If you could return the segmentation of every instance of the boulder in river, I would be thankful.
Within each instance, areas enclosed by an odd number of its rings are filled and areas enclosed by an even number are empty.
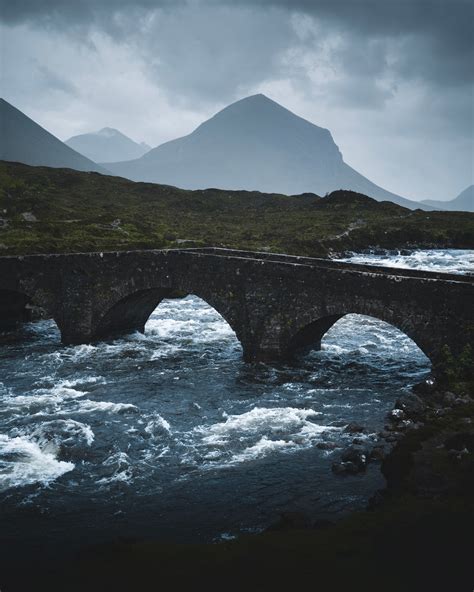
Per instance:
[[[366,431],[364,426],[361,425],[356,423],[351,423],[347,424],[343,431],[343,432],[351,434],[362,433]]]

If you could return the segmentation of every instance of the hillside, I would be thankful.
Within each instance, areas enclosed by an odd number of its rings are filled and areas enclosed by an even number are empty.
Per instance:
[[[451,200],[447,201],[427,200],[423,200],[422,204],[426,204],[440,210],[457,211],[463,211],[474,212],[474,185],[470,185],[455,198]]]
[[[74,136],[65,141],[68,146],[95,162],[101,162],[106,163],[121,160],[125,161],[138,158],[151,149],[149,145],[142,143],[140,144],[134,141],[116,129],[106,127],[96,132],[88,133]]]
[[[132,182],[125,179],[97,174],[1,162],[0,170],[0,255],[28,253],[178,247],[194,245],[209,245],[317,256],[324,256],[334,251],[370,248],[451,247],[474,248],[474,216],[464,213],[411,211],[389,202],[380,203],[366,196],[352,192],[336,191],[324,199],[312,194],[293,196],[240,191],[233,192],[215,189],[188,191],[169,186]]]
[[[27,164],[53,167],[70,168],[77,170],[105,172],[104,169],[66,145],[13,106],[3,99],[0,99],[0,160],[6,160],[20,162]]]
[[[113,173],[133,180],[169,184],[189,189],[202,189],[210,187],[219,187],[224,189],[258,191],[291,195],[306,192],[313,192],[322,195],[341,188],[363,193],[380,201],[388,200],[413,209],[419,208],[432,209],[429,205],[422,205],[389,192],[376,185],[346,164],[329,130],[320,127],[298,116],[262,94],[257,94],[233,103],[203,123],[189,135],[160,145],[138,159],[126,162],[108,163],[106,168]]]

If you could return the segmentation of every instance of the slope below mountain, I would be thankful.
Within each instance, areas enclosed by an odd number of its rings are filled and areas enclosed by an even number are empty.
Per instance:
[[[86,157],[96,162],[101,162],[106,163],[116,161],[125,161],[139,158],[151,149],[146,143],[137,143],[116,129],[106,127],[96,132],[88,133],[74,136],[65,141],[66,144]]]
[[[81,171],[107,172],[104,169],[66,145],[9,103],[3,99],[0,99],[0,160],[25,163],[31,165],[40,165],[59,168],[70,168]]]
[[[438,210],[461,211],[474,212],[474,185],[470,185],[455,198],[449,201],[427,200],[423,200],[422,204],[426,204]]]
[[[379,187],[355,171],[344,162],[342,156],[329,131],[313,124],[294,114],[277,103],[260,94],[243,99],[230,105],[202,124],[189,135],[160,145],[140,158],[132,161],[107,164],[107,168],[114,173],[138,181],[157,182],[192,189],[214,187],[294,194],[313,192],[322,195],[337,189],[349,189],[362,192],[380,201],[389,200],[409,208],[419,208],[420,204],[403,198]]]
[[[323,198],[311,193],[296,196],[213,189],[191,191],[155,184],[136,183],[123,178],[48,167],[32,167],[17,163],[0,163],[0,255],[34,253],[73,252],[202,246],[218,246],[249,250],[312,256],[327,256],[335,252],[358,251],[369,248],[401,249],[408,248],[472,248],[474,243],[474,214],[462,212],[434,212],[428,216],[422,210],[412,211],[389,202],[378,202],[366,196],[350,191],[336,191]]]

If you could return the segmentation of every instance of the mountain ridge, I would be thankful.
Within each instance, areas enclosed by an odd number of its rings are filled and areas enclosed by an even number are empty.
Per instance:
[[[474,212],[474,185],[471,184],[453,199],[444,201],[438,200],[423,200],[422,203],[433,207],[436,209],[451,211],[463,211]]]
[[[0,145],[0,160],[14,161],[35,166],[48,166],[56,168],[69,168],[81,171],[92,171],[106,173],[107,171],[102,167],[71,148],[4,99],[0,97],[0,127],[2,141]]]

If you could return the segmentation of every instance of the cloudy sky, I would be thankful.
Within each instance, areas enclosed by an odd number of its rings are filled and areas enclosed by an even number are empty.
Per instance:
[[[0,0],[2,96],[61,139],[107,126],[116,127],[134,139],[154,145],[190,132],[201,122],[232,101],[260,91],[314,123],[330,129],[348,164],[381,186],[405,197],[450,199],[473,182],[474,129],[473,96],[474,55],[472,28],[474,5],[470,0],[53,0]]]

